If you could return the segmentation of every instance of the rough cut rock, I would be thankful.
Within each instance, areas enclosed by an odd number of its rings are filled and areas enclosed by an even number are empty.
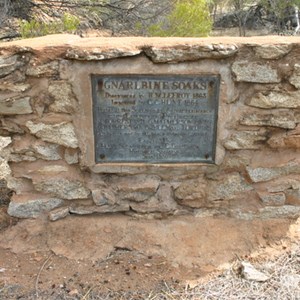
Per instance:
[[[232,68],[233,73],[236,77],[235,81],[242,82],[265,83],[279,83],[281,80],[276,69],[275,69],[271,66],[267,64],[245,61],[238,61],[233,63]]]
[[[289,205],[286,205],[282,206],[278,206],[280,207],[272,206],[268,206],[259,210],[259,214],[258,214],[260,218],[266,218],[264,219],[275,218],[277,219],[282,218],[288,218],[295,219],[299,217],[300,215],[300,206]]]
[[[251,189],[254,189],[244,181],[240,174],[236,173],[232,174],[228,174],[223,180],[219,181],[212,181],[210,184],[209,182],[208,200],[212,201],[217,200],[229,199],[233,199],[237,193],[253,190]]]
[[[300,204],[300,187],[296,189],[289,189],[285,191],[286,195],[287,201],[286,201],[288,204],[295,205],[299,206]]]
[[[236,45],[214,45],[197,45],[196,46],[186,45],[182,46],[182,45],[170,48],[166,47],[156,48],[158,47],[146,47],[143,49],[145,53],[153,62],[158,63],[167,63],[173,62],[173,63],[185,61],[193,61],[206,58],[223,58],[230,57],[236,54],[238,50]]]
[[[130,202],[130,205],[131,209],[139,213],[153,213],[157,212],[164,213],[169,213],[174,212],[177,208],[177,204],[174,200],[171,186],[167,183],[162,183],[159,188],[156,196],[154,196],[150,197],[147,201],[141,202]]]
[[[11,170],[6,160],[1,157],[0,158],[0,180],[3,179],[4,179],[11,174]]]
[[[54,124],[34,123],[31,120],[25,123],[31,133],[35,135],[45,141],[65,146],[65,147],[76,148],[78,147],[78,141],[75,132],[74,127],[72,123],[63,122],[58,124]]]
[[[49,219],[52,221],[56,221],[62,219],[66,217],[70,214],[69,211],[70,210],[69,207],[59,207],[61,208],[57,208],[53,210],[49,213]]]
[[[24,194],[22,195],[13,195],[13,196],[8,208],[8,214],[14,217],[21,218],[36,218],[44,212],[49,211],[64,204],[64,201],[60,199],[56,198],[51,198],[51,197],[39,194]]]
[[[298,89],[300,89],[300,64],[295,64],[294,67],[294,71],[292,75],[289,79],[289,82],[293,85]]]
[[[250,112],[240,119],[240,124],[250,126],[266,126],[283,128],[288,129],[294,129],[296,126],[295,117],[293,112],[289,111],[280,111],[282,112],[270,113],[254,113],[250,114]]]
[[[22,62],[19,55],[12,55],[14,56],[2,57],[0,55],[0,78],[4,77],[10,74],[24,65],[24,62]]]
[[[155,194],[158,188],[160,183],[160,179],[158,176],[148,175],[137,175],[135,176],[117,177],[113,179],[112,183],[115,189],[119,193],[119,197],[123,199],[123,200],[127,200],[139,202],[144,201],[148,199]]]
[[[116,58],[123,57],[134,56],[138,55],[143,51],[138,49],[134,50],[122,49],[117,49],[105,50],[105,51],[100,48],[95,48],[91,50],[85,50],[74,48],[73,49],[69,49],[66,54],[66,58],[69,59],[78,60],[93,61],[97,61]]]
[[[11,137],[6,137],[0,136],[0,154],[1,156],[1,151],[5,148],[10,144],[11,144],[12,140]]]
[[[76,110],[77,102],[72,91],[72,88],[70,84],[64,81],[55,81],[57,82],[52,82],[49,86],[48,91],[50,96],[54,101],[54,103],[49,106],[49,110],[53,112],[62,113],[72,113]]]
[[[268,141],[268,145],[272,148],[278,149],[279,148],[296,148],[296,149],[300,148],[300,123],[296,128],[295,130],[290,131],[286,132],[278,133],[272,136],[271,137]]]
[[[14,84],[9,82],[7,83],[0,83],[0,91],[18,92],[24,92],[30,89],[31,87],[31,85],[29,84]]]
[[[241,274],[240,275],[247,280],[260,282],[264,282],[270,279],[271,277],[268,275],[267,275],[253,267],[249,262],[240,262],[241,266],[239,269],[241,270]]]
[[[51,62],[46,64],[40,65],[36,65],[34,62],[27,67],[26,74],[27,76],[38,77],[48,77],[57,76],[59,73],[59,64],[57,61],[53,61]]]
[[[117,204],[117,199],[115,194],[113,190],[108,188],[102,187],[104,188],[92,190],[92,197],[95,204],[99,206],[104,205],[113,205]]]
[[[234,133],[224,144],[224,147],[229,150],[250,149],[260,149],[261,147],[267,139],[267,131],[263,130],[265,131],[243,131]]]
[[[258,192],[258,194],[260,198],[264,205],[273,206],[281,206],[285,204],[286,198],[285,194],[281,192],[276,193]]]
[[[264,93],[258,93],[255,97],[251,98],[249,102],[247,104],[250,106],[268,109],[271,108],[299,108],[300,106],[300,93],[299,91],[295,92],[290,92],[286,91],[284,92],[270,91],[272,92]]]
[[[109,205],[95,206],[79,205],[75,205],[70,207],[70,213],[75,214],[82,215],[86,215],[96,213],[107,213],[126,212],[130,210],[130,209],[129,205],[127,203],[123,203],[120,205],[111,206]]]
[[[64,158],[67,163],[71,165],[73,164],[77,164],[79,162],[79,158],[78,151],[74,149],[67,148],[65,151]]]
[[[272,179],[277,178],[284,175],[295,174],[300,174],[300,166],[299,162],[295,161],[292,161],[283,166],[270,168],[259,167],[257,168],[248,167],[246,168],[249,176],[253,182],[259,182],[268,181]]]
[[[73,199],[84,199],[88,198],[90,194],[90,190],[86,188],[82,182],[75,180],[69,180],[65,178],[57,178],[48,178],[44,180],[34,181],[34,186],[37,191],[55,196],[64,199],[72,200]]]
[[[180,185],[175,191],[174,195],[175,197],[181,205],[187,206],[195,208],[199,208],[205,206],[207,198],[207,183],[205,180],[201,179],[195,179],[193,180],[189,180],[185,181],[182,183]]]
[[[294,45],[288,44],[283,44],[279,45],[265,45],[255,46],[254,49],[255,54],[258,58],[267,59],[278,59],[283,57],[289,53],[292,50],[293,46]]]
[[[10,98],[4,99],[0,101],[0,115],[14,115],[27,114],[31,114],[33,111],[30,102],[30,97],[17,97],[15,98]]]

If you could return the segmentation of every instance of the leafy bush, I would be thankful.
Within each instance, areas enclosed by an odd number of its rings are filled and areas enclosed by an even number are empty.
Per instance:
[[[206,0],[177,0],[173,10],[170,14],[164,21],[154,25],[150,26],[149,31],[150,36],[178,36],[185,37],[189,36],[194,37],[207,36],[210,32],[212,28],[212,22],[209,11],[208,5]]]
[[[79,19],[76,16],[66,13],[63,16],[61,21],[55,21],[48,23],[38,21],[34,19],[30,21],[20,21],[20,32],[22,38],[28,38],[42,36],[50,34],[54,34],[58,33],[67,32],[71,33],[76,31],[80,23]]]

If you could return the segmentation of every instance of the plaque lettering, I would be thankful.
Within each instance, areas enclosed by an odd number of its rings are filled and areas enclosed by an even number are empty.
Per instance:
[[[204,162],[213,163],[215,158],[217,112],[218,112],[219,76],[181,75],[92,75],[93,101],[93,116],[95,147],[95,159],[96,163],[120,162],[171,163],[178,163],[182,162],[189,163]]]

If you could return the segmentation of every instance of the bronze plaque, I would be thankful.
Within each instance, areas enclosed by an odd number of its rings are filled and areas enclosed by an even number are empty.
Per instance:
[[[172,163],[189,163],[204,162],[213,163],[215,158],[217,116],[220,80],[218,76],[187,75],[92,75],[93,101],[93,116],[95,147],[95,159],[97,163],[118,162]]]

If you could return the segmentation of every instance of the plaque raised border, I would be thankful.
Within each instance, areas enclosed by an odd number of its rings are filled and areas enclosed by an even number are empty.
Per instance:
[[[219,75],[139,75],[114,74],[110,75],[92,75],[93,118],[95,150],[95,163],[157,163],[161,164],[184,163],[214,163],[215,159],[220,80]]]

